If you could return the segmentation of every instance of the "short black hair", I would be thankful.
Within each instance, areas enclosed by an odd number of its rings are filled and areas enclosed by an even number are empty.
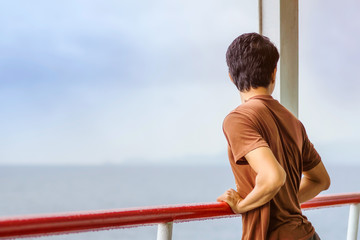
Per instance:
[[[234,83],[241,92],[251,90],[249,88],[268,87],[271,81],[271,77],[279,58],[279,52],[272,42],[266,37],[257,33],[247,33],[241,35],[234,40],[228,48],[226,55],[226,61],[229,68],[229,72]]]

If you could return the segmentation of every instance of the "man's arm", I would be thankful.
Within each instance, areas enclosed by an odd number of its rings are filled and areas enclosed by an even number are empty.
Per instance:
[[[313,198],[318,195],[321,191],[326,190],[329,188],[330,184],[330,178],[322,162],[320,162],[320,163],[310,170],[309,171],[305,171],[303,172],[303,176],[300,183],[300,188],[298,194],[298,198],[300,202],[301,203],[305,202]]]
[[[243,213],[259,207],[263,205],[272,199],[284,184],[286,179],[286,174],[284,170],[278,162],[272,152],[268,147],[261,147],[252,151],[245,155],[245,157],[252,169],[257,173],[255,185],[254,189],[243,199],[240,196],[234,189],[230,189],[220,196],[217,200],[227,202],[232,209],[236,213]]]

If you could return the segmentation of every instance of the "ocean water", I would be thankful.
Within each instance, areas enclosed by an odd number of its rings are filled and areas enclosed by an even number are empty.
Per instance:
[[[129,166],[105,165],[102,166],[0,166],[0,216],[8,216],[29,214],[108,209],[159,205],[206,202],[214,202],[218,196],[230,187],[234,188],[232,173],[229,166]],[[241,217],[173,224],[173,239],[225,239],[230,240],[241,239]],[[349,206],[304,211],[305,214],[313,224],[322,239],[331,240],[345,239],[346,235]],[[63,239],[67,240],[78,239],[129,239],[133,240],[156,239],[157,225],[134,228],[82,233],[44,237],[39,239]],[[326,193],[360,192],[360,166],[327,166],[333,183]]]

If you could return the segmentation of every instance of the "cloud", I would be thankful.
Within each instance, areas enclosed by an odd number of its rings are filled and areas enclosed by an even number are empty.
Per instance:
[[[229,80],[224,77],[227,84],[209,85],[202,85],[198,84],[150,87],[135,89],[115,89],[108,86],[100,89],[96,86],[81,86],[69,89],[63,93],[62,101],[53,102],[48,110],[45,105],[30,103],[26,105],[32,110],[20,113],[8,111],[9,120],[2,120],[2,125],[7,126],[1,146],[1,162],[34,163],[52,164],[66,163],[91,164],[108,162],[123,163],[138,159],[153,162],[169,161],[189,156],[213,156],[222,153],[226,145],[222,132],[222,121],[224,117],[239,101],[239,97]],[[12,123],[13,118],[18,121]]]
[[[98,0],[84,1],[2,1],[0,9],[0,27],[2,34],[0,41],[0,113],[2,117],[0,121],[0,163],[38,163],[59,164],[64,163],[93,164],[106,162],[121,163],[137,160],[153,162],[179,161],[186,158],[190,161],[205,156],[201,161],[225,154],[226,144],[221,131],[222,118],[239,103],[238,94],[227,78],[225,62],[225,49],[235,37],[244,32],[257,31],[257,2],[241,1],[164,1],[102,1]],[[360,112],[357,108],[359,84],[357,67],[359,54],[357,30],[360,24],[350,19],[356,15],[359,5],[351,1],[340,5],[335,1],[330,1],[325,7],[308,0],[301,3],[300,21],[300,115],[312,139],[323,147],[347,139],[356,142]],[[334,19],[333,12],[338,9],[344,14]]]
[[[58,2],[32,1],[8,2],[1,11],[0,26],[4,35],[0,43],[3,57],[0,61],[3,67],[1,74],[2,81],[8,84],[55,81],[60,85],[64,82],[85,81],[120,81],[124,84],[131,85],[135,83],[151,85],[160,82],[165,82],[170,74],[182,74],[186,72],[193,74],[200,72],[207,75],[207,69],[224,64],[224,50],[226,46],[237,32],[233,28],[256,30],[256,17],[246,11],[240,16],[233,6],[238,6],[256,12],[256,7],[251,4],[241,4],[235,1],[231,1],[226,4],[216,1],[205,2],[199,1],[181,1],[177,2],[157,1],[146,2],[120,1],[92,1],[64,1]],[[188,81],[188,76],[183,75],[183,81]],[[194,61],[187,61],[190,57]],[[23,8],[18,8],[19,3]]]
[[[233,0],[226,3],[215,1],[181,1],[177,2],[161,1],[71,1],[51,2],[40,0],[34,1],[3,2],[0,11],[0,28],[4,36],[0,39],[1,59],[0,81],[1,115],[7,117],[0,120],[2,134],[0,157],[2,163],[86,163],[121,162],[136,158],[154,161],[191,155],[214,154],[222,150],[224,145],[221,129],[222,118],[225,113],[222,107],[215,110],[226,98],[218,94],[228,95],[221,83],[227,80],[224,56],[225,49],[232,39],[242,31],[254,31],[257,26],[255,21],[256,5]],[[244,12],[239,14],[235,6]]]

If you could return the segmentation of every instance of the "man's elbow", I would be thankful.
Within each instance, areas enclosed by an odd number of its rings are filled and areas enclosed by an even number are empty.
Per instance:
[[[286,171],[285,173],[284,169],[280,168],[273,177],[272,179],[273,180],[269,182],[269,190],[272,192],[278,192],[283,185],[285,184],[287,175],[286,176]]]
[[[287,175],[284,169],[282,167],[279,171],[278,175],[277,186],[279,189],[285,184]]]
[[[327,176],[323,181],[323,190],[325,190],[329,189],[330,185],[331,185],[331,181],[329,176],[327,174]]]

